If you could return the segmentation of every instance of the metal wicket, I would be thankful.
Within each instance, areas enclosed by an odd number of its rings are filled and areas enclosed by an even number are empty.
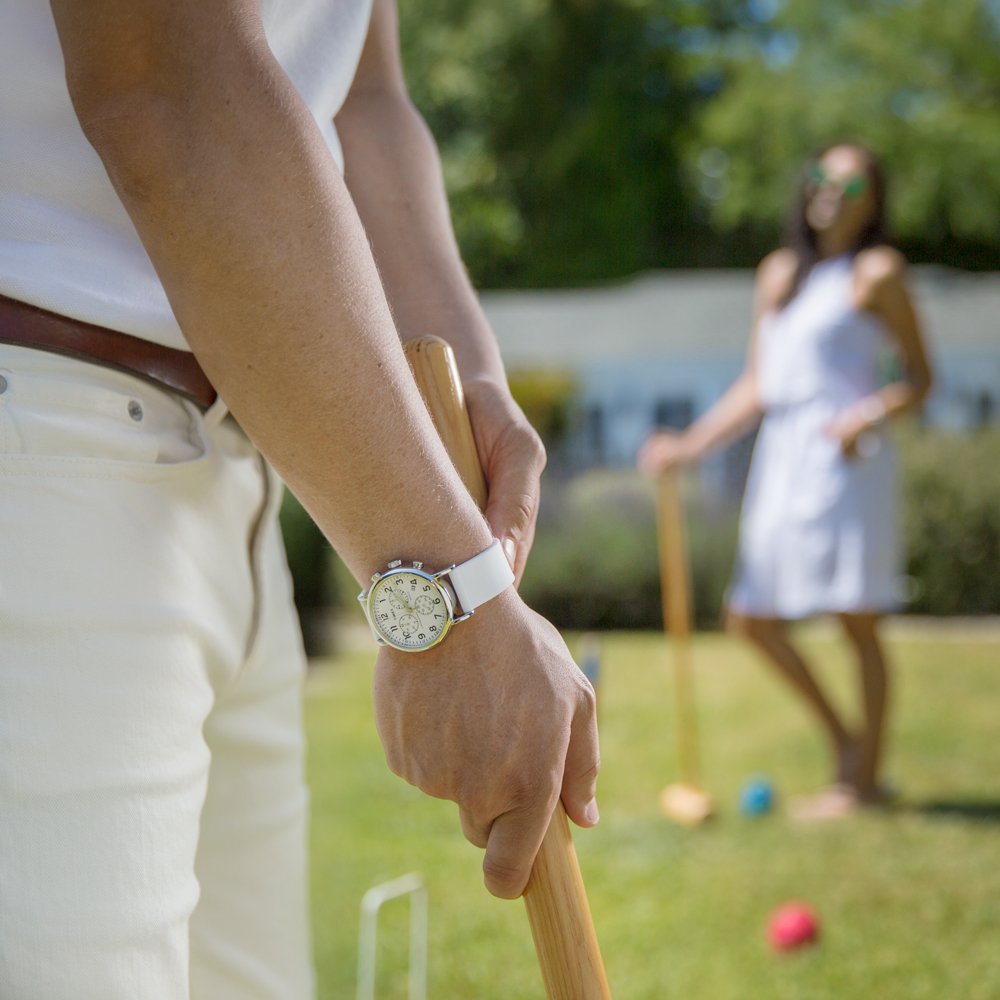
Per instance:
[[[375,1000],[375,988],[378,916],[382,906],[389,901],[405,896],[409,896],[410,910],[409,972],[408,1000],[427,1000],[427,948],[428,894],[422,878],[418,873],[411,873],[368,889],[362,899],[359,943],[357,1000]]]

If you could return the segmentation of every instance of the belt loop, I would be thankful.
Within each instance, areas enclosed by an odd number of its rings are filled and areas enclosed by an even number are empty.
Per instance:
[[[203,418],[204,424],[208,427],[215,427],[221,424],[229,413],[228,408],[221,396],[217,395],[215,401],[204,412]]]
[[[179,393],[202,407],[210,407],[217,394],[191,351],[166,346],[122,332],[105,328],[0,295],[0,342],[61,354],[124,371],[151,381],[170,391]]]

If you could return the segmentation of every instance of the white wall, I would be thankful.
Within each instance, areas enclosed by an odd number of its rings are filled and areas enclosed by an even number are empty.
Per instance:
[[[652,424],[657,400],[691,397],[696,415],[704,411],[725,389],[743,365],[752,308],[753,271],[724,271],[671,271],[643,275],[627,283],[593,289],[483,293],[482,302],[495,331],[508,368],[551,368],[572,373],[580,386],[580,406],[585,412],[599,408],[604,415],[604,461],[627,465]],[[992,422],[1000,422],[1000,273],[970,274],[937,267],[913,268],[911,286],[937,376],[935,390],[925,413],[930,424],[956,429],[974,426],[981,410],[980,396],[992,400]],[[571,449],[580,462],[595,460],[583,427]]]

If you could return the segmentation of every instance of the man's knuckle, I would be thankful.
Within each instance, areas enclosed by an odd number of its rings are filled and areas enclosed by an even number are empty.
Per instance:
[[[505,442],[507,448],[521,456],[521,460],[535,469],[542,469],[548,460],[545,446],[539,432],[525,419],[521,419],[508,425],[508,429]]]
[[[535,472],[540,473],[547,464],[547,451],[541,437],[533,427],[526,425],[521,441],[520,449],[524,456],[525,464]]]
[[[446,783],[433,777],[424,775],[416,784],[425,794],[434,798],[445,799],[454,799],[454,795]]]
[[[511,859],[486,856],[483,863],[483,871],[487,881],[494,889],[498,888],[507,890],[513,893],[519,889],[524,880],[525,870],[523,866],[519,865]]]
[[[516,513],[523,523],[528,523],[531,519],[534,513],[536,503],[536,499],[534,495],[530,493],[522,493],[517,496],[515,503],[515,507]]]
[[[572,705],[570,710],[577,723],[585,722],[596,717],[596,710],[597,704],[596,693],[590,681],[583,675],[582,671],[578,671],[578,676],[574,678],[577,682]]]
[[[505,785],[505,799],[507,811],[518,812],[531,808],[534,804],[539,795],[540,781],[522,770],[508,779]]]
[[[386,764],[391,773],[401,778],[406,778],[405,772],[405,765],[403,756],[392,749],[385,748],[385,758]]]
[[[455,799],[455,795],[444,776],[437,770],[424,767],[416,760],[404,753],[396,751],[387,751],[385,755],[388,768],[392,773],[428,796],[444,799]]]
[[[530,446],[536,464],[539,468],[543,468],[547,463],[547,451],[542,439],[538,433],[534,428],[530,428],[531,433]]]
[[[456,790],[454,797],[459,806],[472,818],[479,823],[487,822],[493,818],[496,813],[490,806],[490,797],[483,787],[483,783],[481,781],[474,783],[468,783]]]

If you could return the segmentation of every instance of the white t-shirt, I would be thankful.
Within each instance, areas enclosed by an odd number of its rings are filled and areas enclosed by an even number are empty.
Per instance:
[[[173,347],[187,348],[160,283],[132,225],[97,156],[80,129],[67,92],[63,59],[49,5],[43,0],[0,0],[0,293],[65,315]],[[372,0],[261,0],[266,35],[275,56],[308,105],[338,165],[343,168],[342,153],[333,123],[353,80],[367,31]]]

